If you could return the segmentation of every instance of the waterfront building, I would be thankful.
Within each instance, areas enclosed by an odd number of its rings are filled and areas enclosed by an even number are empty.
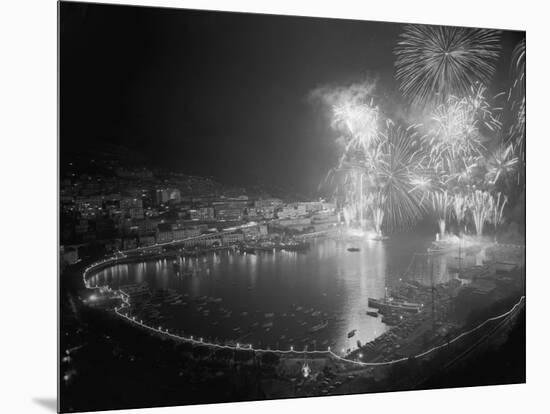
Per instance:
[[[232,244],[241,242],[245,239],[243,233],[225,233],[221,235],[222,244],[226,245],[228,244]]]
[[[155,244],[156,243],[156,239],[154,234],[151,234],[147,235],[143,235],[139,236],[139,245],[142,246],[150,246]]]
[[[302,203],[293,203],[283,206],[277,213],[277,217],[280,219],[292,219],[305,216],[307,215],[306,204]]]

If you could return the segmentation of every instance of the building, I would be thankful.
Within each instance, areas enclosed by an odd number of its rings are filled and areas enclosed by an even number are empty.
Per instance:
[[[78,197],[75,201],[75,208],[82,218],[87,219],[94,219],[102,215],[103,209],[103,199],[100,197]]]
[[[151,234],[149,235],[143,235],[139,236],[139,245],[143,247],[154,245],[156,243],[156,239],[155,234]]]
[[[215,216],[214,208],[212,207],[199,207],[201,208],[191,209],[188,211],[189,215],[190,220],[203,221],[209,221],[214,220]]]
[[[241,233],[222,233],[221,238],[222,244],[226,245],[231,244],[242,242],[244,239],[244,235]]]
[[[303,217],[307,215],[306,205],[303,203],[292,203],[294,204],[289,204],[283,207],[277,213],[277,217],[280,219],[294,219],[299,217]]]
[[[258,209],[271,208],[275,209],[283,206],[283,201],[277,198],[268,198],[266,199],[262,199],[256,200],[254,204],[254,208]]]
[[[160,205],[166,203],[167,203],[170,198],[170,193],[168,189],[166,188],[162,188],[160,189],[156,189],[154,193],[154,197],[153,197],[155,205]]]
[[[273,223],[274,225],[285,228],[301,231],[309,227],[311,227],[312,223],[310,218],[306,217],[297,217],[299,218],[294,218],[280,219]]]
[[[243,233],[244,237],[244,238],[248,239],[259,238],[267,235],[268,233],[267,229],[267,225],[263,224],[253,224],[249,225],[245,225],[238,228]]]
[[[311,223],[313,227],[314,227],[316,231],[326,230],[333,227],[337,226],[339,222],[339,215],[331,211],[326,210],[322,210],[312,215],[311,219]]]
[[[120,199],[120,209],[123,215],[130,218],[135,219],[142,219],[144,216],[143,203],[140,198],[126,197]]]
[[[234,198],[222,198],[212,203],[212,206],[214,210],[215,218],[219,220],[242,220],[245,212],[249,204],[248,196],[241,196]]]

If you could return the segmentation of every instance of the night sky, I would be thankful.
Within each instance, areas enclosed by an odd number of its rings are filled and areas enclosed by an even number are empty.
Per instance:
[[[393,77],[393,49],[403,25],[386,23],[140,7],[67,3],[60,3],[60,134],[62,162],[65,155],[82,149],[99,148],[104,142],[120,145],[144,155],[151,167],[163,167],[170,170],[213,177],[228,184],[257,184],[311,193],[337,159],[334,141],[336,133],[331,130],[325,108],[311,99],[311,92],[320,87],[361,81],[367,77],[377,79],[380,98],[396,108],[405,106]],[[524,33],[504,32],[502,37],[503,49],[492,88],[495,92],[507,84],[511,50]]]

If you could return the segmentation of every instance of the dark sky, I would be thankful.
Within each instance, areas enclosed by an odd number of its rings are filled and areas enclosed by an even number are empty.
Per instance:
[[[403,25],[386,23],[139,7],[69,3],[61,3],[60,26],[60,83],[61,109],[60,128],[62,156],[79,148],[96,148],[106,141],[143,153],[151,165],[188,173],[211,176],[228,183],[259,184],[309,191],[315,187],[335,161],[334,134],[321,107],[312,103],[308,96],[311,91],[323,85],[338,85],[361,80],[368,75],[377,77],[382,91],[398,104],[401,99],[393,78],[393,48]],[[510,51],[523,34],[508,32],[503,35],[503,51],[495,84],[502,84],[508,75]]]

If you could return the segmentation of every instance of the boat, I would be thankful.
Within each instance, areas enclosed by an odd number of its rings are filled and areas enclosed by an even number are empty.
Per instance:
[[[309,329],[310,334],[311,333],[319,331],[327,327],[328,325],[328,321],[325,321],[321,323],[316,325]]]
[[[350,252],[359,252],[360,250],[360,248],[355,247],[351,247],[346,249]]]
[[[390,311],[400,311],[416,313],[420,312],[423,306],[422,304],[419,304],[397,299],[390,297],[386,297],[388,298],[380,299],[368,298],[368,307],[377,309],[381,312]]]
[[[352,331],[348,332],[347,337],[349,338],[353,338],[351,337],[355,336],[355,334],[357,330],[358,329],[353,329],[355,330],[350,330]]]
[[[256,249],[254,247],[248,246],[244,246],[240,248],[240,251],[241,253],[256,254]]]
[[[291,242],[289,243],[281,244],[282,249],[288,251],[303,251],[308,250],[310,246],[308,242]]]
[[[374,317],[378,317],[379,313],[378,315],[378,312],[372,311],[368,311],[365,313],[369,316]]]

